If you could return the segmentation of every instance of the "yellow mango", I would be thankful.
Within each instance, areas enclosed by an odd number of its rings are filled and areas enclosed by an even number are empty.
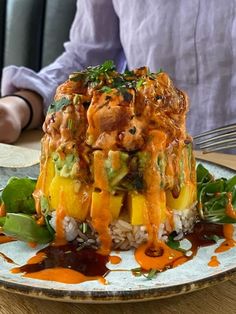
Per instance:
[[[60,197],[59,198],[61,190],[66,199],[63,201],[65,213],[67,215],[75,218],[82,221],[85,220],[88,215],[91,198],[91,188],[87,186],[80,185],[80,183],[74,179],[62,177],[57,174],[53,179],[50,186],[49,191],[49,195],[50,207],[53,209],[57,209],[59,205]]]
[[[128,194],[128,207],[130,218],[130,223],[133,225],[145,225],[148,221],[148,206],[144,195],[134,192]],[[163,201],[160,202],[159,207],[157,210],[161,210],[161,219],[162,223],[165,220],[166,216],[166,211],[165,196],[163,200]]]
[[[45,196],[48,196],[49,190],[49,188],[55,174],[55,166],[53,161],[51,157],[49,157],[46,161],[41,170],[40,173],[37,183],[36,188],[36,190],[40,190],[43,192]]]
[[[112,220],[114,220],[118,219],[123,202],[123,199],[124,195],[122,194],[118,194],[120,195],[110,195],[110,204],[109,209],[111,213],[112,217]],[[91,213],[91,217],[95,216],[94,215],[93,213],[95,213],[97,208],[101,208],[101,207],[103,203],[103,198],[101,193],[99,192],[93,192],[92,194]]]
[[[144,215],[147,209],[145,199],[143,195],[136,193],[129,193],[128,198],[128,208],[130,216],[130,223],[133,225],[141,225],[145,224],[144,219]]]
[[[172,209],[176,209],[179,210],[183,209],[190,208],[196,200],[196,188],[194,184],[190,182],[188,183],[187,183],[182,187],[178,198],[174,198],[172,195],[171,191],[167,191],[166,193],[167,201],[167,206]]]

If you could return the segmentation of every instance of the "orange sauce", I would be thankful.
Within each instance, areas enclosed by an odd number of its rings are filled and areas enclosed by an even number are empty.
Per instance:
[[[38,218],[36,223],[39,225],[44,225],[45,223],[45,217],[42,215],[39,219]]]
[[[135,250],[135,259],[144,270],[156,269],[157,270],[162,271],[167,267],[171,265],[178,259],[183,257],[184,255],[182,252],[172,249],[163,242],[159,242],[158,244],[158,248],[157,249],[161,250],[161,255],[157,257],[154,257],[147,255],[147,251],[150,247],[151,246],[147,243],[142,245]]]
[[[212,256],[208,264],[208,266],[213,267],[217,267],[221,264],[220,263],[217,258],[217,256],[213,255],[215,256]]]
[[[101,188],[99,189],[108,191],[109,187],[109,185],[105,168],[104,163],[106,156],[104,152],[100,151],[98,151],[94,156],[94,184],[96,188]]]
[[[166,144],[166,133],[156,130],[149,133],[150,138],[146,148],[150,153],[151,157],[148,165],[145,170],[144,175],[145,183],[146,181],[147,190],[145,194],[147,209],[146,213],[144,213],[146,222],[146,226],[148,233],[148,242],[150,246],[157,246],[161,243],[158,239],[158,233],[161,222],[162,214],[162,205],[166,203],[165,198],[165,191],[161,190],[160,185],[161,179],[159,171],[157,169],[157,164],[158,155],[164,148]]]
[[[118,151],[114,151],[112,155],[112,167],[114,170],[118,170],[120,167],[120,152]]]
[[[98,277],[98,282],[103,285],[107,285],[108,283],[106,279],[107,278],[102,277]]]
[[[42,262],[46,257],[46,254],[43,252],[38,252],[37,254],[28,260],[27,264],[34,264]]]
[[[189,258],[185,256],[183,256],[179,258],[174,261],[172,265],[173,269],[175,267],[177,267],[183,264],[188,261],[189,261]]]
[[[103,255],[109,255],[111,248],[112,241],[111,236],[109,230],[109,226],[111,222],[112,218],[110,210],[109,211],[110,205],[110,193],[106,191],[101,191],[103,201],[98,205],[96,209],[93,210],[92,224],[94,228],[97,232],[99,237],[99,239],[101,242],[101,246],[99,250],[99,253]]]
[[[220,244],[220,246],[214,251],[217,253],[221,253],[227,251],[233,247],[236,246],[236,242],[233,238],[233,236],[234,228],[232,224],[224,224],[223,227],[224,236],[226,240]]]
[[[4,217],[6,214],[5,206],[3,202],[0,206],[0,217]]]
[[[227,193],[228,203],[226,207],[226,215],[230,217],[231,218],[236,219],[236,209],[233,208],[232,199],[232,192],[229,192]]]
[[[122,261],[121,257],[113,255],[110,255],[109,258],[109,262],[112,264],[118,264]]]
[[[35,242],[28,242],[28,246],[31,248],[35,248],[37,245],[37,243]]]
[[[28,260],[27,264],[20,267],[12,268],[11,273],[24,273],[24,277],[34,278],[44,280],[51,280],[66,283],[79,283],[90,280],[98,280],[105,285],[107,281],[103,278],[108,272],[106,265],[109,259],[108,256],[99,255],[96,250],[83,248],[84,249],[79,249],[78,243],[69,243],[63,246],[53,246],[51,245],[41,250],[34,256]]]
[[[58,246],[66,244],[67,242],[65,238],[65,233],[64,229],[63,224],[64,219],[66,210],[65,209],[65,198],[63,189],[61,188],[59,196],[59,204],[56,210],[56,227],[55,240],[53,244],[53,245]]]
[[[35,279],[55,281],[64,283],[69,284],[78,284],[86,281],[97,280],[100,282],[104,283],[104,279],[102,277],[98,276],[86,276],[81,273],[71,269],[63,268],[61,268],[57,267],[59,268],[47,269],[46,269],[36,272],[24,274],[23,277],[31,278]]]
[[[9,236],[3,235],[4,234],[0,235],[0,244],[7,243],[13,241],[17,241],[15,239]]]

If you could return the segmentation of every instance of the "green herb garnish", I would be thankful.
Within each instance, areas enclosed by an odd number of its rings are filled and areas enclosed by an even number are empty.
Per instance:
[[[112,88],[107,86],[103,86],[101,89],[102,92],[109,93],[112,91]]]
[[[137,82],[136,87],[137,89],[141,87],[143,85],[144,81],[145,80],[141,79]]]
[[[28,178],[21,178],[13,177],[9,179],[9,180],[1,195],[2,201],[4,203],[5,207],[7,213],[17,213],[21,212],[22,213],[31,214],[35,213],[35,202],[32,195],[36,185],[36,180],[35,180]]]
[[[97,84],[99,84],[101,76],[105,76],[108,80],[109,78],[110,71],[111,72],[115,70],[115,66],[112,60],[107,60],[101,65],[96,66],[92,67],[91,66],[80,72],[76,72],[70,75],[69,79],[73,81],[78,81],[82,80],[84,84],[84,85],[88,85],[89,83],[93,83],[94,88]]]
[[[174,239],[177,234],[174,232],[173,232],[168,236],[168,240],[166,244],[171,248],[175,250],[182,251],[180,252],[186,253],[186,250],[182,249],[180,246],[180,241],[176,240],[174,240]]]
[[[69,105],[70,104],[70,100],[64,97],[63,98],[57,101],[55,101],[50,105],[48,109],[48,113],[52,113],[57,112],[61,110],[65,107]]]
[[[214,179],[207,169],[200,163],[197,168],[197,174],[198,196],[198,205],[199,213],[202,219],[209,222],[218,223],[236,223],[236,218],[230,217],[227,213],[227,206],[233,205],[231,206],[236,214],[236,176],[229,179],[224,178]],[[232,204],[229,204],[230,196],[232,197]]]
[[[70,117],[67,122],[67,125],[68,129],[72,130],[73,128],[73,121]]]
[[[137,277],[139,277],[144,276],[146,279],[151,280],[156,278],[158,273],[159,273],[159,271],[154,269],[150,269],[149,271],[144,270],[140,267],[132,269],[131,270],[133,275]]]

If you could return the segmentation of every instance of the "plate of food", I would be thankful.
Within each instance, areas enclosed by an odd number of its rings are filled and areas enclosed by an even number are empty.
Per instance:
[[[186,131],[185,122],[188,105],[188,96],[175,87],[168,75],[163,70],[153,74],[145,67],[119,74],[112,63],[108,61],[101,65],[71,74],[67,81],[58,87],[54,100],[49,108],[43,127],[44,132],[41,149],[40,167],[34,166],[22,168],[0,168],[0,184],[1,188],[0,209],[1,242],[0,247],[0,288],[13,292],[41,298],[73,302],[124,302],[148,300],[169,297],[203,288],[232,277],[236,270],[235,256],[236,250],[235,232],[236,212],[236,176],[234,171],[209,163],[196,163],[192,148],[192,138]]]

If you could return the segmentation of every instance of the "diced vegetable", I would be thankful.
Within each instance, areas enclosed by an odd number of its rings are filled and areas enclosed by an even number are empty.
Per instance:
[[[130,192],[128,195],[128,207],[130,219],[130,223],[133,225],[145,225],[147,221],[147,217],[146,216],[148,211],[147,208],[147,203],[144,195],[138,193],[134,191],[135,192]],[[166,208],[166,204],[161,202],[160,204],[160,208],[156,208],[156,210],[160,210],[161,212],[161,220],[164,221],[165,219],[166,214],[165,212]]]
[[[110,207],[109,209],[111,213],[112,217],[113,221],[114,220],[118,219],[123,202],[124,194],[119,194],[117,195],[110,195]],[[96,212],[96,208],[100,208],[102,206],[103,202],[103,198],[101,193],[99,192],[93,192],[92,194],[91,213],[91,217],[93,217],[93,213],[95,209]]]
[[[82,185],[79,181],[74,179],[62,177],[56,174],[51,183],[49,190],[49,199],[50,207],[54,210],[58,208],[60,200],[60,193],[62,189],[66,199],[64,203],[66,207],[65,210],[66,215],[76,218],[83,221],[88,215],[90,202],[91,198],[91,187],[86,186]]]
[[[146,204],[144,196],[138,193],[129,193],[128,198],[128,206],[130,218],[130,223],[133,225],[141,225],[145,224],[144,217],[144,215],[146,211]]]
[[[118,151],[109,151],[108,156],[108,157],[105,161],[105,167],[110,187],[112,188],[114,187],[127,175],[128,171],[127,162],[129,155],[126,153]]]
[[[174,198],[171,192],[171,191],[168,190],[166,194],[167,200],[167,206],[172,209],[180,210],[190,208],[196,201],[196,189],[193,183],[189,182],[190,183],[187,183],[182,187],[179,195],[178,198]]]
[[[76,168],[76,164],[78,161],[78,157],[76,158],[77,157],[73,154],[68,154],[63,160],[58,153],[54,153],[53,156],[53,160],[55,164],[55,169],[57,174],[63,177],[69,177],[73,178],[75,176]]]

